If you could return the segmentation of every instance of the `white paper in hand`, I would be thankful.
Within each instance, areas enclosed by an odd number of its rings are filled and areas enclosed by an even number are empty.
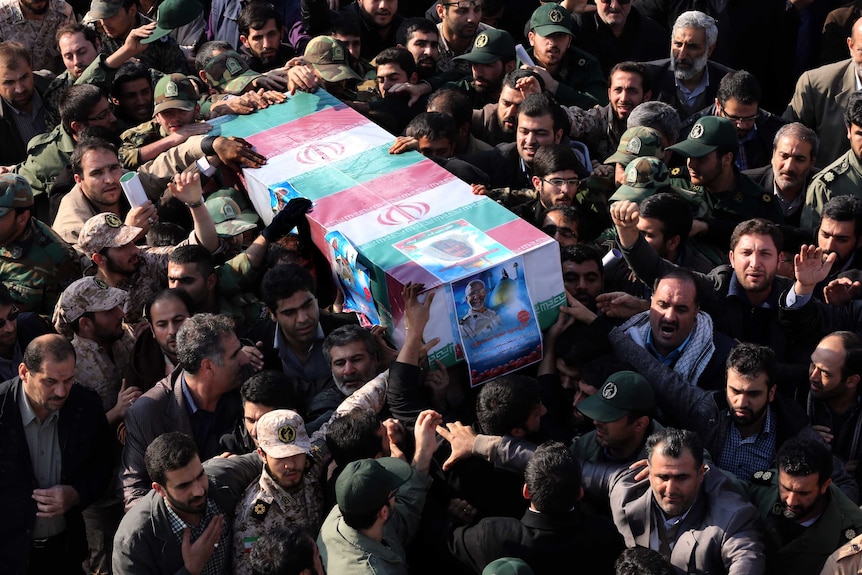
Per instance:
[[[124,192],[132,208],[137,207],[142,205],[149,200],[145,191],[136,172],[128,172],[119,179]]]

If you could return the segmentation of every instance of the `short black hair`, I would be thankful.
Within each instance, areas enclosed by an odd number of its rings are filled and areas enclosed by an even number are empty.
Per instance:
[[[517,89],[517,80],[524,78],[531,77],[536,79],[542,91],[545,89],[544,82],[540,76],[532,70],[516,68],[505,75],[502,82],[502,86],[506,86],[512,89]]]
[[[615,575],[676,575],[676,571],[671,563],[657,551],[652,549],[641,547],[635,547],[637,548],[625,549],[617,559],[615,565]]]
[[[455,88],[448,88],[444,87],[434,92],[429,96],[426,107],[427,111],[439,112],[451,116],[457,128],[458,127],[471,124],[472,118],[472,104],[469,97],[462,91]]]
[[[724,107],[729,99],[735,99],[740,103],[746,105],[756,105],[762,100],[762,92],[759,82],[755,76],[745,70],[734,70],[727,73],[720,81],[717,94],[717,98],[721,106]]]
[[[549,94],[544,92],[537,94],[528,94],[518,108],[518,114],[533,118],[541,117],[547,115],[551,115],[553,122],[553,128],[555,132],[562,130],[564,134],[568,134],[570,130],[570,124],[567,113],[563,110],[554,98]]]
[[[730,247],[733,251],[742,237],[748,235],[765,235],[770,236],[776,248],[777,252],[781,252],[783,247],[783,235],[779,225],[764,218],[754,218],[739,223],[734,229],[731,236]]]
[[[477,401],[476,409],[477,419],[483,433],[490,435],[508,435],[514,428],[526,428],[526,423],[531,413],[541,402],[541,390],[536,380],[522,375],[508,375],[496,379],[484,384],[481,389]]]
[[[79,84],[68,87],[63,93],[58,107],[62,125],[64,130],[71,134],[73,131],[71,126],[72,122],[79,122],[86,125],[94,107],[105,97],[97,86],[90,84]]]
[[[74,175],[83,176],[82,159],[89,151],[107,151],[112,153],[116,156],[118,154],[117,149],[111,142],[105,139],[92,137],[86,137],[79,140],[76,144],[70,159],[70,164]]]
[[[237,20],[237,24],[240,34],[244,36],[248,36],[251,29],[263,29],[269,20],[274,20],[276,28],[282,29],[283,25],[283,19],[280,12],[270,2],[253,1],[245,4],[241,11]]]
[[[844,362],[841,368],[841,375],[842,379],[855,375],[862,375],[862,338],[854,332],[848,331],[835,331],[823,337],[835,337],[840,339],[845,351],[845,357]],[[859,389],[857,385],[857,393],[859,393]]]
[[[439,38],[439,31],[434,23],[427,19],[422,17],[406,18],[399,27],[396,33],[396,44],[406,47],[407,43],[411,40],[414,33],[419,32],[427,34],[436,34]]]
[[[378,54],[375,59],[375,63],[377,67],[387,64],[395,64],[399,66],[408,78],[416,72],[416,63],[414,57],[406,48],[398,47],[393,47],[385,49]]]
[[[442,113],[436,112],[423,112],[416,115],[408,124],[405,129],[405,135],[411,137],[418,139],[424,137],[430,140],[436,140],[445,138],[454,143],[456,136],[456,126],[452,117]]]
[[[608,75],[608,87],[610,88],[613,75],[617,72],[622,72],[634,74],[640,76],[642,84],[641,88],[644,94],[651,91],[651,80],[649,72],[645,64],[640,62],[630,61],[624,61],[618,63],[612,67]]]
[[[64,337],[56,334],[51,334],[38,337],[34,339],[29,343],[24,352],[22,362],[30,372],[37,373],[41,371],[45,359],[49,358],[56,362],[62,362],[69,358],[76,359],[76,352],[70,341]]]
[[[693,219],[690,204],[678,195],[670,192],[659,192],[642,200],[640,204],[640,216],[655,219],[661,222],[664,240],[678,235],[682,243],[688,238]]]
[[[89,26],[86,26],[78,22],[74,22],[72,23],[58,28],[55,34],[55,41],[58,45],[61,38],[67,35],[82,34],[85,40],[91,43],[94,49],[97,49],[98,37],[94,28]]]
[[[315,540],[297,524],[286,524],[265,532],[254,542],[249,555],[249,563],[253,575],[299,575],[305,571],[315,572],[314,560],[315,550]]]
[[[178,247],[169,254],[168,262],[177,265],[195,264],[197,270],[204,279],[215,273],[216,266],[214,258],[212,254],[208,249],[201,245],[193,244],[189,244]]]
[[[846,106],[844,113],[844,122],[846,127],[849,128],[853,125],[862,127],[862,91],[856,91],[851,94]]]
[[[149,444],[145,453],[145,465],[148,477],[160,485],[165,486],[167,472],[183,468],[189,464],[198,454],[198,448],[193,438],[180,432],[168,432],[159,436]]]
[[[193,310],[193,303],[188,293],[180,289],[172,288],[162,290],[158,292],[147,301],[144,307],[144,318],[151,322],[152,318],[151,312],[154,305],[162,301],[176,300],[182,303],[186,308],[187,312],[191,315]]]
[[[278,409],[290,409],[295,410],[298,403],[292,382],[282,371],[269,369],[259,372],[248,378],[241,386],[240,393],[243,405],[248,402]]]
[[[854,225],[854,234],[857,238],[862,236],[862,199],[856,196],[850,195],[839,195],[834,196],[825,203],[821,212],[821,220],[827,218],[839,222],[843,222],[852,221]]]
[[[563,144],[551,144],[540,146],[533,157],[532,166],[532,175],[542,178],[549,174],[566,170],[571,170],[578,174],[583,172],[584,168],[574,151],[569,145]]]
[[[821,485],[831,477],[833,472],[833,456],[828,446],[820,439],[797,437],[792,437],[783,442],[778,451],[776,458],[778,470],[795,477],[802,477],[818,473],[818,483]]]
[[[675,459],[681,458],[686,450],[690,452],[698,466],[703,465],[703,444],[698,434],[689,430],[668,427],[657,431],[648,437],[646,443],[647,460],[651,461],[653,454],[657,451],[668,457]]]
[[[297,264],[290,263],[277,265],[266,272],[263,278],[261,286],[261,296],[266,306],[274,315],[277,311],[278,301],[289,298],[300,291],[307,291],[314,294],[314,280],[309,272]]]
[[[377,413],[371,409],[354,409],[334,419],[326,430],[325,440],[330,454],[338,467],[343,467],[349,463],[360,459],[377,457],[380,453],[382,448],[382,442],[379,434],[381,423]]]
[[[552,514],[564,514],[569,512],[576,504],[580,497],[582,484],[580,463],[563,443],[555,441],[540,444],[527,464],[525,471],[525,483],[529,492],[531,504],[538,512]]]
[[[747,380],[752,380],[763,374],[767,375],[767,387],[771,388],[777,384],[777,364],[774,351],[768,347],[747,342],[743,342],[735,346],[728,355],[726,366],[728,370],[732,369]]]
[[[676,280],[689,283],[694,287],[694,301],[696,305],[700,306],[701,295],[695,274],[690,269],[682,267],[676,267],[662,276],[656,279],[653,286],[653,292],[657,291],[659,285],[662,281],[669,280]]]
[[[579,264],[581,264],[587,261],[592,261],[596,262],[599,273],[603,275],[603,267],[602,256],[597,247],[589,244],[575,244],[561,248],[561,263],[569,261]]]
[[[119,99],[123,85],[129,82],[139,79],[145,79],[152,90],[153,84],[152,77],[148,68],[139,62],[132,60],[124,64],[119,68],[111,85],[110,92],[111,97],[115,99]]]
[[[371,332],[357,324],[348,324],[337,328],[328,334],[322,345],[322,350],[327,363],[331,363],[331,351],[333,347],[341,347],[357,341],[363,342],[367,352],[372,358],[377,359],[379,356],[380,348],[377,340]]]

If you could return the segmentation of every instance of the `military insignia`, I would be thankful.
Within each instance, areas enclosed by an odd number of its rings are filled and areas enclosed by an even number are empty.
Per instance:
[[[558,23],[562,21],[564,17],[563,13],[559,9],[555,9],[550,11],[548,15],[549,20],[554,23]]]
[[[844,536],[847,540],[851,540],[855,538],[856,534],[855,530],[851,528],[848,529],[844,531]]]
[[[835,174],[830,171],[825,173],[823,179],[828,183],[829,183],[833,182],[835,178]]]
[[[294,427],[289,425],[284,425],[278,428],[277,435],[279,439],[282,443],[293,443],[296,437],[296,431]]]
[[[578,65],[579,67],[583,67],[586,63],[586,60],[582,58],[580,60],[579,58]]]
[[[766,481],[770,481],[772,477],[773,473],[770,471],[765,471],[762,476],[763,480]]]
[[[99,278],[94,278],[93,283],[98,287],[102,289],[108,289],[108,285],[103,279]]]
[[[236,213],[231,205],[227,204],[225,204],[222,209],[222,213],[225,217],[230,218],[236,217]]]
[[[267,514],[271,504],[264,501],[258,500],[254,505],[250,516],[260,521],[264,520]]]
[[[775,503],[772,508],[771,510],[771,514],[776,515],[783,516],[784,512],[784,506],[780,503]]]
[[[228,72],[232,75],[236,75],[241,73],[243,68],[241,63],[237,59],[233,58],[228,58],[225,65]]]
[[[23,254],[23,248],[20,246],[15,246],[11,251],[11,255],[13,259],[19,259]]]
[[[766,470],[757,470],[752,476],[752,482],[765,485],[769,484],[773,476],[773,472]]]
[[[617,385],[613,382],[609,382],[601,389],[601,394],[604,399],[609,400],[613,399],[617,395],[618,391]]]
[[[123,221],[115,214],[108,214],[105,218],[105,222],[109,227],[114,228],[118,228],[123,225]]]
[[[681,172],[681,168],[679,167],[674,167],[670,172],[671,175],[674,176],[678,176]]]
[[[627,143],[626,147],[626,151],[636,155],[640,153],[642,146],[642,142],[639,137],[635,136]]]
[[[758,471],[754,473],[753,478],[753,479],[757,480],[761,479],[763,475],[763,471]]]
[[[343,61],[345,59],[344,52],[343,48],[339,45],[332,46],[332,56],[333,60]]]
[[[480,48],[481,48],[487,45],[489,40],[487,34],[483,33],[479,35],[478,35],[475,41],[475,47]]]
[[[165,97],[178,97],[178,88],[175,82],[168,82],[165,87]]]
[[[703,125],[698,123],[694,125],[688,137],[692,139],[697,139],[703,137],[704,129]]]
[[[734,202],[740,203],[743,201],[743,197],[741,192],[737,191],[734,195],[733,198]]]
[[[762,199],[763,202],[765,203],[769,203],[773,200],[772,199],[771,195],[767,194],[763,194]]]

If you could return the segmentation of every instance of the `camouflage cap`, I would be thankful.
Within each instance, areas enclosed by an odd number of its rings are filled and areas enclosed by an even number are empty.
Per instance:
[[[663,188],[669,185],[669,172],[664,162],[656,157],[639,157],[631,161],[626,167],[623,183],[609,199],[609,201],[629,200],[638,203],[643,199],[656,193]]]
[[[305,60],[328,82],[336,82],[353,79],[360,81],[361,77],[350,67],[348,60],[348,50],[340,41],[330,36],[316,36],[307,44],[304,56]]]
[[[627,129],[622,135],[616,152],[605,160],[603,164],[613,164],[617,163],[627,165],[636,158],[650,156],[659,157],[663,156],[664,150],[661,135],[656,129],[640,126]]]
[[[123,0],[93,0],[90,5],[90,9],[85,16],[85,21],[93,21],[112,17],[122,8],[124,3]]]
[[[262,75],[250,69],[240,54],[234,51],[226,51],[209,60],[204,68],[207,81],[211,87],[216,88],[225,93],[234,94],[241,94],[251,82]]]
[[[209,199],[221,197],[227,197],[234,201],[239,207],[241,212],[247,221],[256,223],[260,222],[260,218],[256,211],[252,206],[246,194],[232,187],[225,187],[217,190],[208,196]]]
[[[256,219],[252,220],[253,216],[243,214],[236,202],[228,197],[212,197],[206,200],[205,205],[215,224],[216,231],[220,237],[229,238],[257,228]]]
[[[477,35],[473,43],[471,51],[467,53],[453,58],[456,60],[463,60],[480,64],[491,64],[500,60],[507,61],[515,60],[515,42],[511,35],[506,31],[493,28],[490,28]]]
[[[533,13],[530,20],[530,30],[541,36],[548,36],[554,33],[564,33],[572,36],[573,20],[569,11],[564,8],[559,4],[549,2],[538,7]]]
[[[16,174],[7,173],[0,175],[0,217],[4,216],[15,208],[33,206],[34,202],[31,186],[25,178]]]
[[[165,36],[175,29],[192,22],[203,12],[203,6],[196,0],[165,0],[158,6],[156,18],[157,25],[154,31],[145,39],[141,40],[140,44],[146,44],[151,43]]]
[[[102,278],[87,276],[72,283],[63,291],[56,305],[53,319],[55,326],[61,321],[70,324],[88,312],[95,312],[111,310],[118,306],[123,308],[128,295],[126,291],[111,287]]]
[[[154,109],[153,116],[163,111],[170,109],[176,109],[184,111],[190,111],[194,110],[198,102],[198,94],[192,81],[185,75],[178,73],[172,73],[161,78],[156,85],[154,91]]]
[[[118,216],[112,213],[101,213],[87,220],[80,231],[78,239],[78,245],[81,250],[88,255],[96,254],[106,247],[121,247],[133,242],[143,230],[138,227],[126,225]]]
[[[701,158],[720,148],[727,149],[738,147],[738,136],[735,124],[728,119],[716,116],[704,116],[696,121],[686,139],[671,146],[667,149],[679,152],[682,156],[687,157]]]
[[[276,458],[285,458],[309,452],[311,448],[311,443],[301,416],[293,410],[281,409],[268,412],[259,419],[256,426],[259,446],[267,455]]]

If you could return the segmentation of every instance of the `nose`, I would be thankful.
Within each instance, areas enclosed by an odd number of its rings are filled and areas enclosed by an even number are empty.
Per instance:
[[[353,374],[357,372],[357,367],[355,363],[351,361],[347,361],[344,366],[344,374]]]
[[[798,495],[793,492],[788,492],[785,499],[785,503],[787,507],[796,507],[798,503]]]

